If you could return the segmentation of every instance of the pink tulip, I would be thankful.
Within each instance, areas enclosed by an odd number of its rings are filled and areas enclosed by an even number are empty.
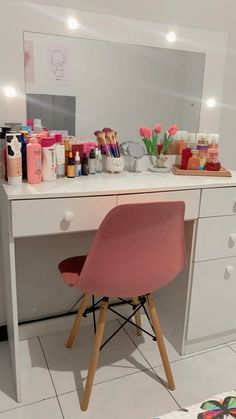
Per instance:
[[[103,128],[103,132],[107,133],[110,132],[114,131],[110,128]]]
[[[141,128],[140,128],[139,132],[141,137],[144,137],[145,135],[145,128],[143,127]]]
[[[158,134],[161,132],[161,124],[159,123],[155,125],[154,127],[154,131],[157,135]]]
[[[147,127],[145,127],[143,133],[144,131],[144,137],[149,138],[151,137],[152,133],[151,129]]]
[[[175,135],[178,129],[176,125],[172,125],[168,130],[169,135],[171,136]]]

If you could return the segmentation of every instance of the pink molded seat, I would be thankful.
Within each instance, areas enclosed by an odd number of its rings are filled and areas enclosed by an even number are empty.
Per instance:
[[[169,283],[185,266],[184,221],[184,214],[185,206],[183,202],[158,202],[156,203],[130,204],[117,206],[108,213],[99,228],[87,257],[83,256],[66,259],[59,264],[59,269],[66,283],[89,293],[101,296],[116,297],[127,297],[146,294],[158,289]]]

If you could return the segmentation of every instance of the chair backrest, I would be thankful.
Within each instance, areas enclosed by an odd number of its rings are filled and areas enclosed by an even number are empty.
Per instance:
[[[101,296],[127,297],[143,295],[158,289],[170,282],[184,268],[185,262],[184,217],[185,206],[184,202],[160,202],[156,203],[130,204],[117,206],[107,214],[97,232],[80,276],[78,287],[85,291]]]

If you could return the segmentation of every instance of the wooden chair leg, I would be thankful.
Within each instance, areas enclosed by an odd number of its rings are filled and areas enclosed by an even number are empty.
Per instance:
[[[73,324],[73,326],[72,328],[66,344],[67,348],[71,348],[73,344],[74,340],[79,329],[82,318],[83,315],[87,307],[89,302],[90,294],[86,293],[83,298],[77,314]]]
[[[81,404],[81,411],[87,411],[89,402],[93,384],[94,378],[99,357],[100,349],[102,342],[104,332],[105,322],[105,317],[108,307],[108,299],[104,299],[101,304],[101,306],[98,320],[96,333],[94,339],[93,347],[90,359],[89,371],[87,377],[86,384]]]
[[[140,309],[139,311],[135,313],[135,322],[137,326],[141,327],[141,318]],[[132,300],[134,305],[138,305],[139,303],[138,297],[133,297],[133,299]],[[140,336],[142,335],[142,331],[138,328],[136,328],[137,335]]]
[[[168,388],[171,390],[175,390],[175,385],[167,353],[163,337],[157,312],[155,306],[153,302],[153,298],[149,293],[146,297],[149,311],[153,326],[155,335],[159,349],[163,364],[168,384]]]

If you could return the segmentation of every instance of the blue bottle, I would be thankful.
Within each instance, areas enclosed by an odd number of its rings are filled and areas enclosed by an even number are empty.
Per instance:
[[[21,144],[22,160],[22,177],[23,179],[27,179],[27,168],[26,151],[26,144],[25,137],[24,133],[21,133]]]

